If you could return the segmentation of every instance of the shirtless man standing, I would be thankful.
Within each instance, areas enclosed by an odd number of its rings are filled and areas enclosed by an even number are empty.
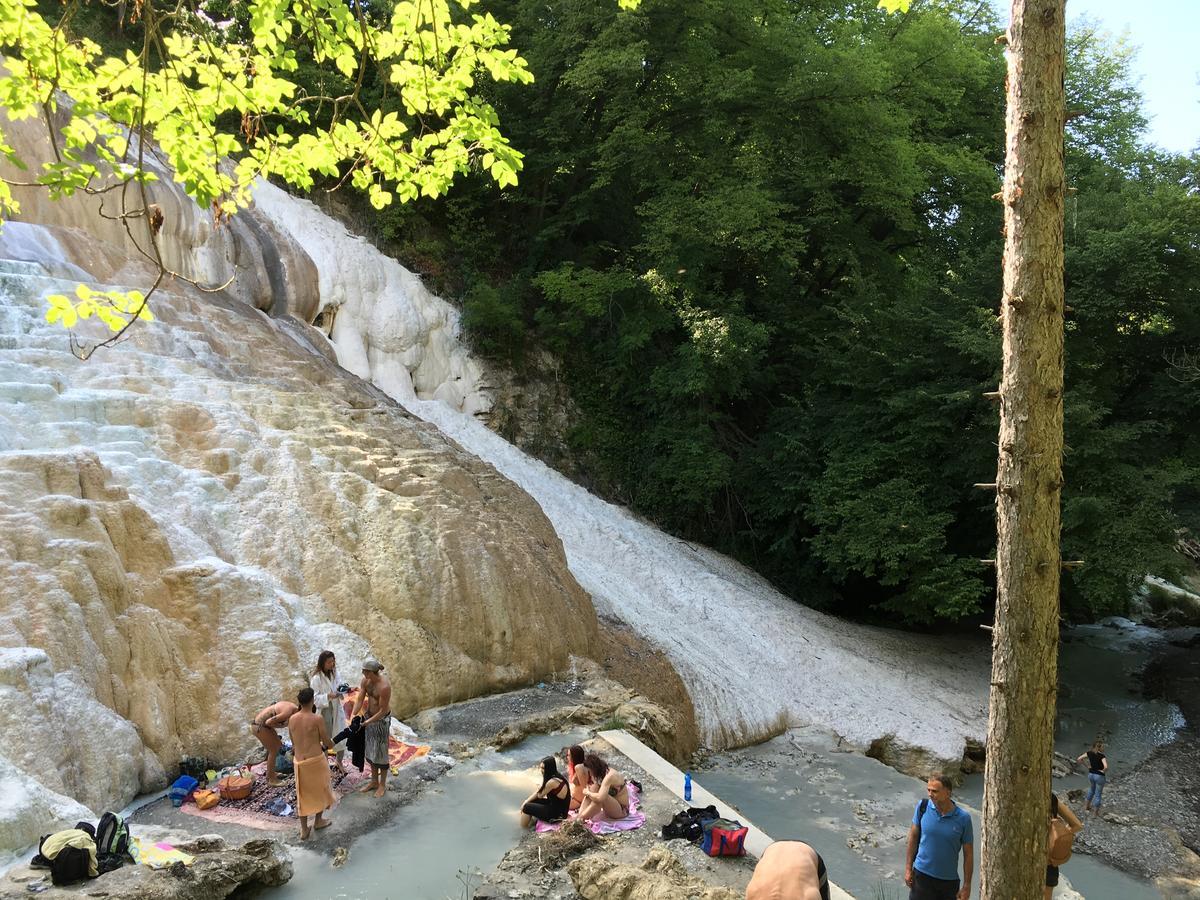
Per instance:
[[[363,676],[352,714],[352,719],[362,713],[365,708],[367,718],[363,721],[365,758],[370,763],[372,773],[370,782],[358,789],[363,792],[374,792],[376,797],[384,796],[389,766],[388,740],[390,729],[390,708],[391,684],[381,673],[384,666],[375,658],[368,658],[362,665]]]
[[[830,898],[828,877],[824,863],[819,854],[805,843],[798,841],[777,841],[767,848],[756,867],[746,891],[746,900],[826,900]]]
[[[254,735],[266,749],[266,761],[267,781],[269,786],[276,787],[280,785],[275,770],[276,755],[282,746],[282,740],[277,730],[286,726],[290,718],[299,708],[296,704],[286,701],[279,701],[259,711],[251,723],[251,730]]]

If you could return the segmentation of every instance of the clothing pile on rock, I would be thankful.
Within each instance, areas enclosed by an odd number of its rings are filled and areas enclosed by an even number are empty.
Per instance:
[[[106,812],[95,826],[88,822],[78,822],[75,827],[43,836],[39,844],[39,851],[30,862],[32,867],[49,869],[54,885],[65,885],[95,877],[134,861],[130,854],[131,844],[127,823],[114,813]]]

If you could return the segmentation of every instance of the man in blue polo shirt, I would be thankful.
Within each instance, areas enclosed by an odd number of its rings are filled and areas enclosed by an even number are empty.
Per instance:
[[[950,785],[942,773],[934,773],[927,781],[928,800],[920,802],[915,810],[908,837],[904,880],[911,890],[909,900],[969,900],[973,870],[973,831],[970,814],[952,802]],[[961,848],[963,859],[963,877],[960,889],[958,873],[958,856]]]

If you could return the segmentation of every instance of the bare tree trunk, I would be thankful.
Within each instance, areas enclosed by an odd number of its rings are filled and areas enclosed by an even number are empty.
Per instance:
[[[1063,356],[1063,269],[1065,0],[1013,0],[1008,45],[1006,165],[1004,186],[1005,226],[1002,399],[997,479],[997,608],[994,635],[981,849],[981,895],[984,900],[1037,900],[1043,895],[1056,692],[1059,612]]]

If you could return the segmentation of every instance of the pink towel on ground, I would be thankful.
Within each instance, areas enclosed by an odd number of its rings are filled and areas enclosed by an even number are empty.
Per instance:
[[[603,814],[595,818],[585,826],[595,834],[601,835],[634,830],[645,824],[646,818],[644,814],[640,812],[640,795],[635,785],[628,783],[630,813],[621,819],[614,820]],[[559,830],[564,822],[550,823],[538,821],[536,825],[536,832],[540,834]],[[568,822],[576,817],[576,812],[572,811],[568,817]]]

